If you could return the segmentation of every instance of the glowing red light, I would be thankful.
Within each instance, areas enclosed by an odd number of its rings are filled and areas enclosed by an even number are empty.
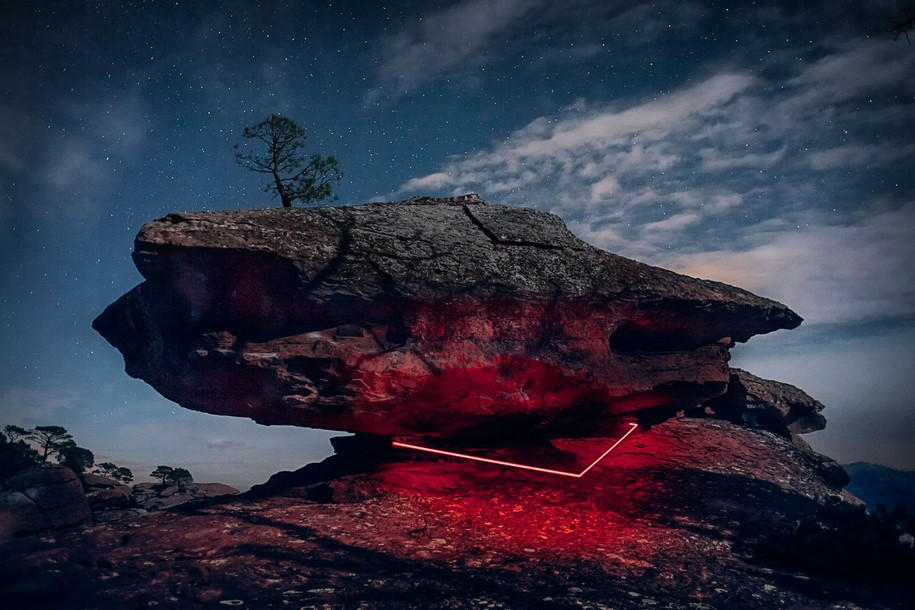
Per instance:
[[[544,473],[575,478],[581,478],[602,460],[637,428],[637,423],[631,423],[628,431],[608,448],[588,466],[579,473],[551,469],[513,462],[494,459],[449,451],[396,441],[391,442],[393,446],[408,449],[436,454],[451,457],[476,461]]]

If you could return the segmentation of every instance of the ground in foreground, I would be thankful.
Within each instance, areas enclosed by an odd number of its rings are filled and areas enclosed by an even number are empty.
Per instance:
[[[119,523],[98,523],[49,535],[20,538],[0,549],[6,559],[0,572],[0,589],[18,607],[81,608],[133,607],[194,608],[231,606],[265,608],[409,607],[759,608],[910,607],[915,599],[907,578],[911,557],[875,534],[856,539],[860,514],[849,497],[828,484],[821,464],[783,437],[711,419],[678,419],[636,433],[585,477],[572,479],[472,463],[403,455],[354,467],[353,456],[340,455],[287,477],[263,493],[186,506]],[[571,455],[592,453],[601,441],[568,441],[562,448]]]

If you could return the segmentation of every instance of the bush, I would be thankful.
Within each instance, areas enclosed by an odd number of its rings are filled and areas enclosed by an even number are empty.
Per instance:
[[[105,462],[96,465],[95,470],[98,473],[109,477],[124,484],[128,484],[133,481],[134,476],[131,470],[125,467],[120,467],[110,462]]]
[[[0,432],[0,479],[4,479],[25,469],[36,465],[40,462],[38,453],[22,440],[14,439],[9,439],[6,434]]]

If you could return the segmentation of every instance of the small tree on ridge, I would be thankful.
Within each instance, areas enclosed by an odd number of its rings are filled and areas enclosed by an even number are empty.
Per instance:
[[[170,477],[174,469],[168,466],[164,465],[158,465],[154,471],[148,476],[159,479],[163,488],[166,484],[166,482]]]
[[[256,124],[244,128],[243,138],[264,144],[267,148],[263,153],[249,152],[247,143],[235,146],[235,158],[240,165],[253,171],[270,175],[271,181],[264,187],[266,192],[275,192],[281,199],[283,207],[291,207],[295,200],[310,202],[333,197],[333,184],[342,180],[342,172],[335,157],[313,154],[306,158],[301,151],[306,138],[304,129],[285,116],[275,114]]]
[[[187,485],[193,481],[193,477],[189,471],[180,467],[175,468],[174,467],[168,477],[168,482],[180,488],[178,489],[184,489]]]
[[[101,473],[124,484],[130,483],[133,479],[133,472],[128,468],[124,467],[120,467],[113,463],[109,462],[104,462],[96,465],[96,469]]]
[[[47,462],[48,458],[56,455],[61,462],[65,457],[64,452],[77,446],[71,435],[65,428],[58,426],[37,426],[30,431],[28,437],[38,445],[40,452],[40,461],[43,463]]]

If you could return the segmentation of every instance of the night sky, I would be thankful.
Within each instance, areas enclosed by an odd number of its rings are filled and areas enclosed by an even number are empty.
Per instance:
[[[0,25],[0,424],[62,424],[98,458],[133,467],[142,476],[158,463],[188,467],[198,480],[218,480],[243,487],[328,454],[331,433],[258,424],[184,410],[124,373],[121,356],[89,327],[104,307],[142,280],[129,256],[140,225],[172,211],[244,209],[279,205],[261,189],[260,177],[235,165],[232,150],[244,127],[274,113],[286,114],[308,129],[307,151],[336,155],[345,174],[339,204],[477,192],[490,202],[534,207],[559,214],[579,237],[605,249],[689,274],[725,281],[784,302],[807,319],[801,328],[756,338],[734,349],[734,365],[800,386],[827,405],[828,429],[805,437],[814,447],[844,462],[862,460],[915,469],[912,369],[915,347],[915,46],[891,30],[915,12],[913,2],[734,3],[494,0],[443,3],[304,2],[3,2]]]

